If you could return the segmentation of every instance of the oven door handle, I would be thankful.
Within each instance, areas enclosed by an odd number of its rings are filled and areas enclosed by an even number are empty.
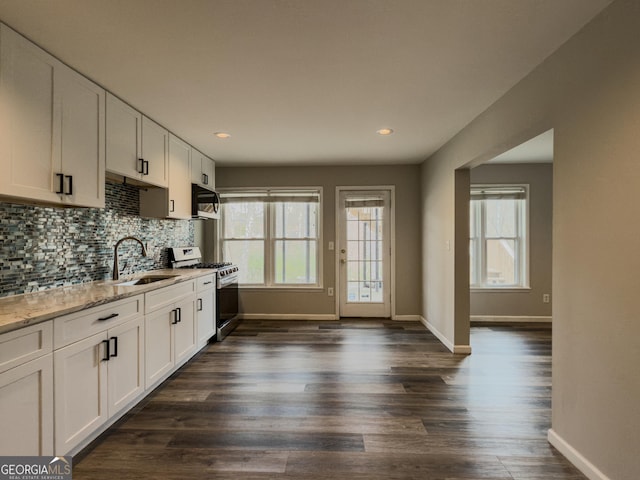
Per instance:
[[[236,275],[232,277],[218,278],[218,288],[223,288],[223,287],[238,283],[238,279]]]

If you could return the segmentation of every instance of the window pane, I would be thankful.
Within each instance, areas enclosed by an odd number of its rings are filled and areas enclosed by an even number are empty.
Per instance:
[[[491,199],[485,200],[486,208],[486,235],[488,238],[495,237],[515,237],[517,233],[516,224],[516,203],[519,200],[503,199]]]
[[[239,268],[239,284],[265,284],[264,273],[264,242],[261,240],[226,240],[223,245],[223,255],[225,260],[234,262]]]
[[[224,229],[223,234],[224,238],[264,238],[264,209],[265,204],[262,202],[248,202],[246,203],[228,203],[223,205],[223,219]],[[235,259],[232,260],[237,263]]]
[[[312,284],[316,283],[316,240],[281,240],[275,242],[275,283],[300,284]]]
[[[476,261],[477,261],[476,256],[476,244],[477,240],[471,238],[470,243],[469,250],[470,272],[470,284],[474,286],[477,282],[476,277],[477,279],[476,266],[477,266]]]
[[[275,236],[279,238],[292,238],[317,237],[317,217],[318,203],[291,202],[281,202],[275,204],[276,220],[275,218],[276,227]]]
[[[494,285],[503,286],[516,284],[516,245],[514,240],[507,240],[503,239],[495,240],[487,240],[487,285]]]

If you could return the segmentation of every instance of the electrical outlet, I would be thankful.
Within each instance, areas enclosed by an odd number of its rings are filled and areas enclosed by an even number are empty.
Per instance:
[[[334,291],[333,287],[328,287],[327,292],[328,292],[328,296],[332,296],[334,295]]]
[[[550,294],[543,294],[543,303],[550,303]]]

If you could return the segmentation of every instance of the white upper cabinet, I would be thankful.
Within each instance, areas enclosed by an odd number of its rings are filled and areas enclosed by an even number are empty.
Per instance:
[[[168,143],[168,131],[110,93],[107,93],[106,108],[106,169],[110,172],[157,186],[168,187],[167,155]]]
[[[146,217],[185,219],[191,219],[191,165],[190,160],[191,146],[169,132],[168,153],[168,189],[160,188],[151,188],[140,191],[140,210],[141,216]]]
[[[104,90],[72,70],[6,26],[0,24],[0,166],[4,174],[0,177],[0,195],[54,203],[104,208],[104,170],[105,166],[104,121]]]
[[[144,162],[143,181],[161,187],[167,187],[169,183],[168,176],[168,158],[169,132],[152,120],[143,115],[142,120],[142,158]]]
[[[191,182],[211,190],[215,190],[215,162],[197,150],[192,147],[191,154]]]
[[[169,208],[168,217],[174,218],[191,219],[191,192],[190,169],[190,157],[191,147],[180,139],[170,134],[169,143]]]

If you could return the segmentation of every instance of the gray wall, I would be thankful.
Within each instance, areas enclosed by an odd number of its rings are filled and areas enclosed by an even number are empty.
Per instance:
[[[471,183],[485,184],[504,183],[529,184],[529,271],[530,289],[519,291],[493,291],[471,290],[471,316],[551,316],[551,303],[543,303],[543,294],[551,294],[552,262],[552,206],[553,164],[486,164],[471,170]]]
[[[416,165],[401,166],[307,167],[242,167],[216,168],[216,188],[240,187],[317,186],[323,186],[323,281],[324,291],[313,292],[243,289],[240,295],[243,313],[252,314],[291,314],[336,315],[335,298],[327,296],[326,287],[335,287],[335,253],[327,249],[328,241],[335,241],[335,186],[395,185],[396,240],[396,300],[395,311],[397,315],[420,315],[420,228],[419,205],[420,192],[419,175],[420,167]]]
[[[554,128],[553,245],[553,378],[551,439],[586,469],[593,467],[614,480],[634,480],[640,478],[640,464],[637,453],[640,442],[640,403],[638,293],[640,262],[640,203],[636,199],[640,183],[640,94],[640,1],[617,0],[424,163],[422,170],[423,288],[423,316],[452,343],[464,344],[470,340],[463,315],[455,316],[456,300],[455,278],[463,269],[463,261],[458,265],[444,245],[454,237],[455,171],[479,164],[547,130]]]

